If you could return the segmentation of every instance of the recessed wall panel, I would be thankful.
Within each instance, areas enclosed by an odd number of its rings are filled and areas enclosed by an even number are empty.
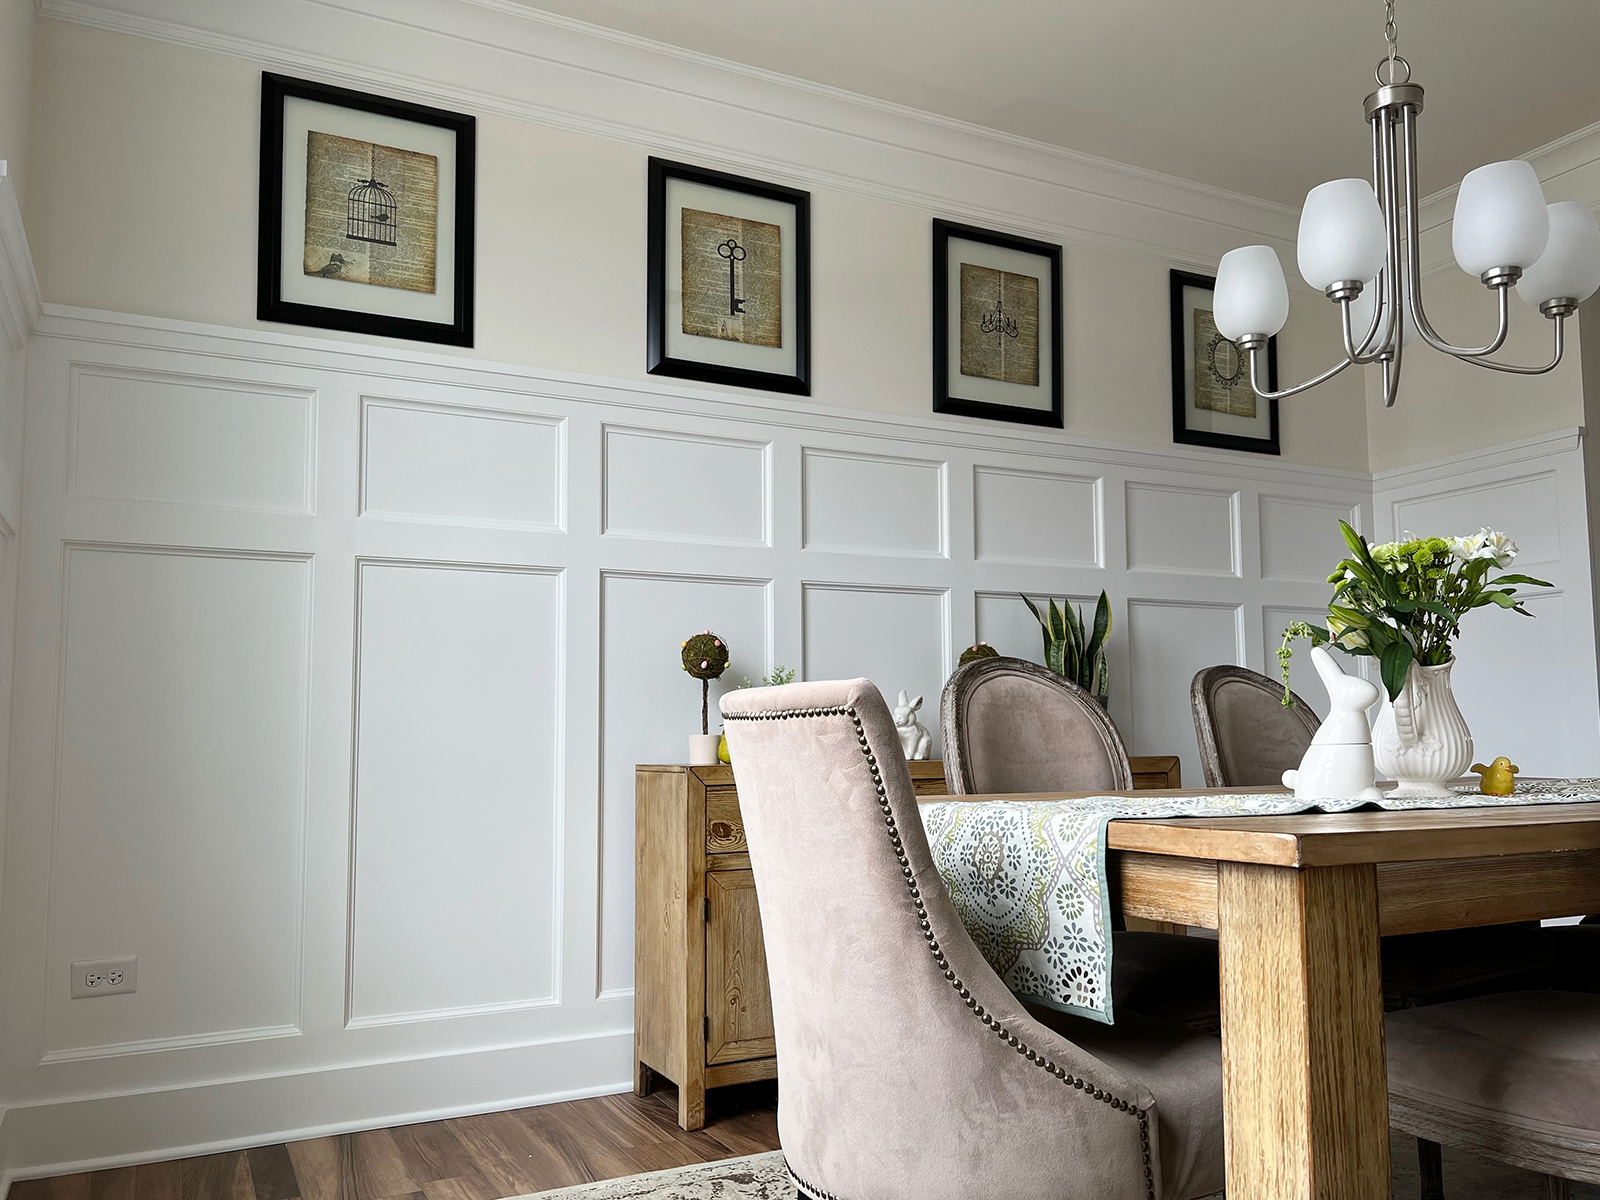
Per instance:
[[[861,455],[806,447],[802,467],[803,542],[808,549],[924,557],[946,554],[944,466],[936,461]]]
[[[299,513],[309,513],[313,506],[315,392],[252,382],[107,367],[79,368],[72,372],[69,491],[77,495]]]
[[[932,737],[932,758],[940,755],[938,705],[948,663],[946,650],[947,596],[943,591],[808,584],[803,589],[804,678],[811,681],[865,677],[873,681],[892,709],[901,688],[923,700],[919,718]]]
[[[1131,678],[1124,681],[1111,677],[1113,697],[1125,687],[1132,698],[1132,724],[1124,732],[1131,755],[1179,755],[1185,784],[1203,783],[1189,698],[1193,676],[1205,666],[1244,663],[1240,608],[1230,605],[1134,599],[1128,604],[1128,635]]]
[[[1551,471],[1507,481],[1441,491],[1394,502],[1393,513],[1394,536],[1458,536],[1474,534],[1484,525],[1510,534],[1521,550],[1517,567],[1560,560],[1560,508],[1555,473]]]
[[[562,422],[556,418],[503,411],[372,399],[364,401],[363,513],[433,522],[556,530],[562,524]]]
[[[975,555],[984,560],[1083,567],[1101,565],[1099,530],[1099,481],[1092,478],[980,466],[974,469]]]
[[[1129,482],[1125,488],[1127,555],[1129,569],[1212,575],[1238,575],[1240,571],[1238,505],[1238,493],[1233,491]]]
[[[558,789],[561,777],[562,581],[556,572],[369,561],[360,565],[354,870],[349,1011],[354,1024],[372,1024],[435,1015],[532,1005],[553,1000],[557,946]]]
[[[768,444],[660,431],[609,427],[605,431],[605,533],[668,539],[746,545],[768,544]]]
[[[45,1002],[45,1057],[77,1057],[296,1033],[300,984],[301,839],[305,810],[310,562],[300,558],[79,545],[67,548],[49,948]],[[72,961],[132,955],[139,959],[138,992],[111,1000],[71,1001],[67,992]]]
[[[1261,570],[1263,579],[1323,584],[1334,565],[1350,553],[1337,524],[1342,520],[1356,527],[1357,513],[1350,506],[1292,497],[1261,495],[1259,499]]]
[[[633,987],[635,766],[639,764],[687,762],[688,737],[701,731],[701,684],[683,671],[678,647],[688,636],[709,628],[727,641],[731,663],[721,679],[711,682],[708,712],[710,732],[719,732],[718,698],[746,678],[757,680],[770,671],[769,583],[760,580],[618,573],[602,575],[602,762],[599,990],[602,994],[622,994]]]

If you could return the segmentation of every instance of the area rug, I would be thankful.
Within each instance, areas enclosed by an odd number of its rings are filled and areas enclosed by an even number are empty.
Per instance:
[[[781,1150],[543,1192],[517,1200],[688,1200],[796,1200],[796,1190],[787,1173]]]

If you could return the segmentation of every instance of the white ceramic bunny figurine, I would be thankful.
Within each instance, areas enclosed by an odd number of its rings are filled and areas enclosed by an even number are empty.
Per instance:
[[[1297,800],[1335,799],[1380,800],[1382,795],[1375,786],[1375,766],[1367,711],[1378,698],[1378,687],[1359,677],[1346,675],[1328,650],[1317,646],[1310,654],[1330,698],[1330,714],[1316,732],[1298,770],[1284,771],[1283,784],[1294,788]]]
[[[912,700],[905,690],[900,690],[894,713],[894,720],[904,753],[908,760],[928,760],[931,753],[931,734],[917,719],[916,714],[924,701],[921,695]]]

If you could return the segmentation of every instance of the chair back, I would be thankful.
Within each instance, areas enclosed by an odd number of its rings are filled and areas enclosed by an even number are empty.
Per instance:
[[[1058,674],[1024,659],[1000,657],[979,659],[959,668],[948,680],[941,701],[940,717],[947,786],[955,794],[1097,791],[1102,792],[1129,790],[1133,785],[1131,766],[1121,735],[1100,704],[1089,693]]]
[[[1283,684],[1247,668],[1225,665],[1202,669],[1194,678],[1191,689],[1191,703],[1201,759],[1208,787],[1246,787],[1281,783],[1283,771],[1297,768],[1321,722],[1304,700],[1292,693],[1293,707],[1283,707]]]
[[[1153,1099],[1147,1087],[1035,1021],[985,962],[955,913],[932,859],[892,716],[872,682],[860,679],[730,691],[721,702],[757,895],[770,984],[780,1086],[778,1130],[789,1168],[805,1196],[857,1200],[969,1200],[977,1195],[1035,1200],[1072,1194],[1154,1200],[1160,1180]]]

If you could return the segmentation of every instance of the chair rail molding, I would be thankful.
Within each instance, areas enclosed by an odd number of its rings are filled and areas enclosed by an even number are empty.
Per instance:
[[[38,0],[42,15],[219,53],[353,87],[377,88],[405,99],[513,117],[612,138],[747,173],[752,170],[800,186],[832,187],[1053,239],[1114,249],[1208,272],[1235,244],[1264,239],[1292,257],[1299,211],[1287,206],[534,10],[513,0],[212,0],[199,8],[188,0]]]

